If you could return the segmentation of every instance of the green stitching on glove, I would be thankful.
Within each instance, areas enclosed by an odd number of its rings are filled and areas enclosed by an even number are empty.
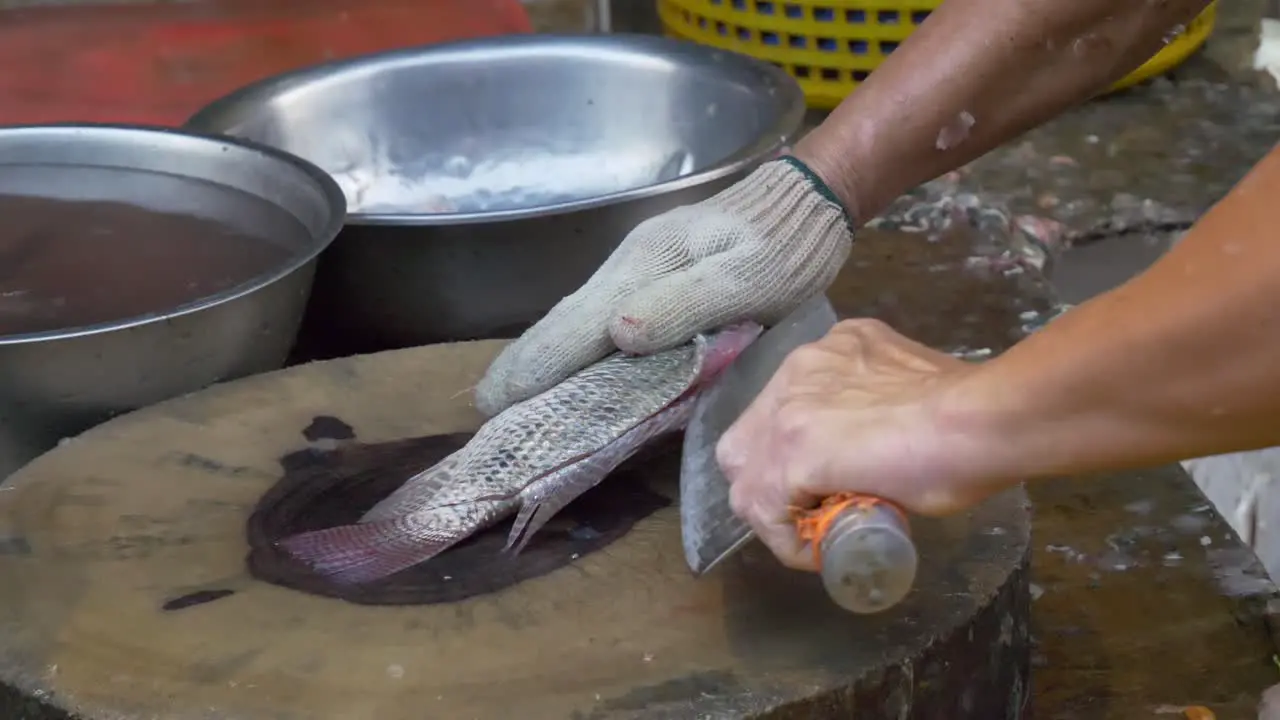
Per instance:
[[[784,155],[776,161],[787,163],[807,178],[819,194],[840,209],[850,230],[854,230],[854,221],[850,214],[841,201],[821,177],[802,161],[791,155]]]

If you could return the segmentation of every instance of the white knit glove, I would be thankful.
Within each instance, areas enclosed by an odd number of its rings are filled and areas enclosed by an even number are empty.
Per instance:
[[[698,333],[745,319],[772,326],[811,295],[826,290],[847,258],[851,244],[852,222],[829,189],[801,161],[788,157],[766,163],[747,177],[709,199],[661,214],[638,225],[584,286],[555,305],[547,315],[499,354],[476,389],[476,407],[491,417],[510,405],[546,390],[617,349],[636,354],[654,353],[686,342]]]

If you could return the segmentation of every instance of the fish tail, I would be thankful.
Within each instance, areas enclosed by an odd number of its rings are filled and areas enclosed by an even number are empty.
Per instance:
[[[460,538],[453,536],[424,536],[407,529],[401,517],[385,520],[334,527],[290,536],[276,543],[289,554],[308,565],[316,572],[339,584],[362,584],[386,577],[430,559],[456,543]]]

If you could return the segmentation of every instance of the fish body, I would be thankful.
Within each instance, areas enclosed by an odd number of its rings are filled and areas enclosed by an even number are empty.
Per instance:
[[[376,580],[430,559],[462,540],[516,512],[507,548],[516,552],[561,509],[603,479],[650,440],[685,427],[700,390],[723,371],[761,332],[760,326],[746,322],[695,339],[692,343],[647,356],[613,355],[577,373],[550,390],[510,407],[484,424],[466,446],[411,479],[354,524],[300,534],[279,541],[286,551],[338,583],[360,583]]]

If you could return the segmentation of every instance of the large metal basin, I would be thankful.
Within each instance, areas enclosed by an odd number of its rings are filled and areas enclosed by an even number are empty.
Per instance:
[[[347,227],[321,261],[306,336],[325,335],[328,355],[454,340],[510,336],[529,325],[588,278],[635,224],[663,210],[706,198],[778,152],[800,130],[805,105],[797,83],[775,66],[744,56],[659,37],[616,35],[567,36],[519,35],[436,45],[362,57],[270,78],[212,103],[189,120],[187,127],[253,139],[307,158],[337,177],[349,200]]]
[[[253,222],[258,210],[280,208],[298,222],[279,214],[289,231],[270,232],[271,240],[283,247],[281,265],[216,294],[144,316],[67,330],[0,337],[0,481],[38,454],[114,415],[193,391],[213,383],[282,367],[294,342],[312,284],[315,259],[341,229],[345,202],[335,182],[317,167],[275,150],[226,140],[155,129],[91,125],[0,128],[0,193],[62,199],[118,201],[163,211],[202,216],[235,226]],[[142,268],[155,273],[181,272],[181,267]]]

